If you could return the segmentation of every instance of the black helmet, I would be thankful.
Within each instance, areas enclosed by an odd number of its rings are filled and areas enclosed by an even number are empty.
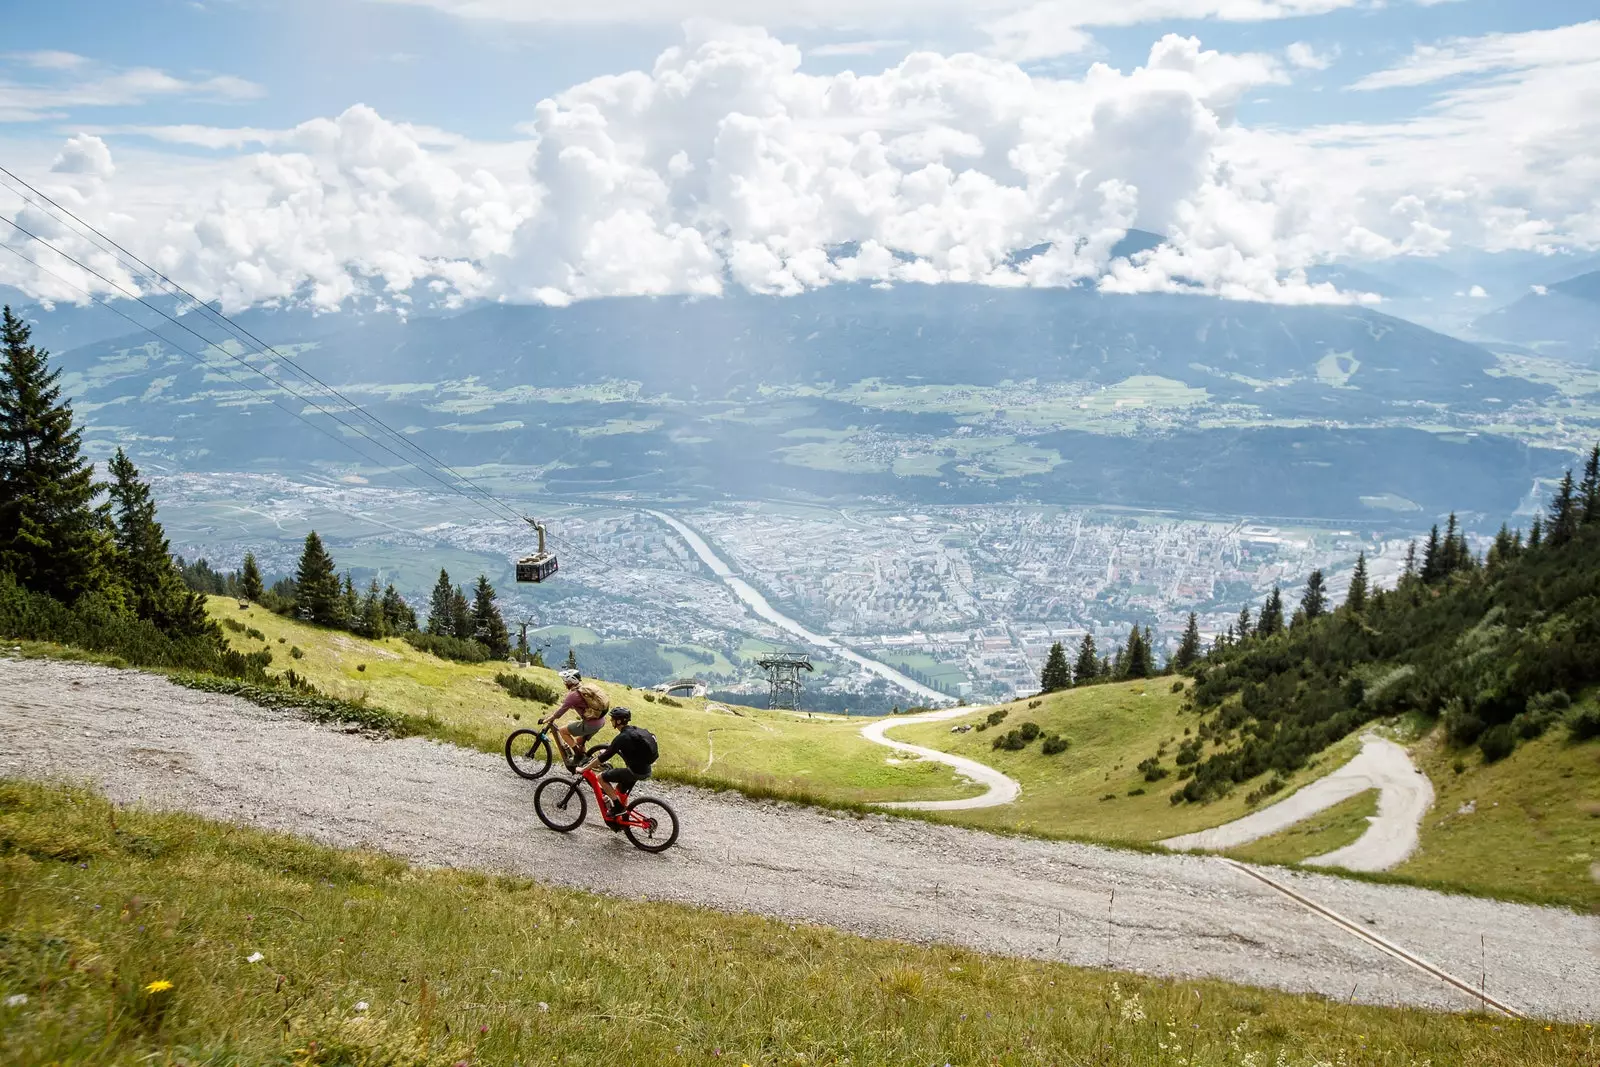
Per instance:
[[[625,725],[631,722],[631,711],[624,707],[612,708],[609,714],[612,720],[619,721]]]

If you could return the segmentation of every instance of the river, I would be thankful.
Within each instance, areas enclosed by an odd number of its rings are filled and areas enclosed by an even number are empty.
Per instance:
[[[950,697],[918,682],[888,665],[860,654],[839,643],[836,639],[812,632],[802,624],[778,611],[760,592],[734,573],[729,566],[696,531],[670,515],[657,511],[646,509],[646,513],[667,524],[677,532],[701,560],[758,616],[810,644],[824,648],[840,657],[856,664],[921,698],[937,705],[949,701]]]

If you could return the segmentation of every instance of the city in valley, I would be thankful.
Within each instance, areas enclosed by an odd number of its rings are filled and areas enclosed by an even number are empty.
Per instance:
[[[1206,638],[1225,632],[1246,605],[1254,610],[1276,584],[1291,605],[1309,572],[1322,569],[1337,600],[1358,554],[1365,551],[1374,580],[1390,586],[1403,566],[1408,541],[1426,530],[1229,518],[1188,518],[1145,512],[1016,504],[979,506],[823,505],[788,503],[528,502],[547,523],[561,563],[559,579],[539,587],[515,585],[511,561],[531,550],[533,531],[473,508],[471,498],[257,474],[176,474],[158,480],[174,552],[233,568],[251,546],[267,574],[292,574],[305,530],[317,529],[359,584],[379,576],[419,603],[443,567],[459,583],[485,573],[499,588],[506,617],[528,631],[530,644],[610,665],[615,680],[643,686],[692,675],[719,692],[764,703],[765,686],[755,662],[763,652],[785,647],[811,653],[818,671],[807,679],[806,700],[817,709],[868,711],[931,701],[840,657],[828,641],[874,659],[952,700],[1000,700],[1035,691],[1044,657],[1057,640],[1071,651],[1090,633],[1102,654],[1113,653],[1133,625],[1151,627],[1158,653],[1172,650],[1192,610]],[[681,522],[793,627],[758,615],[681,535],[652,511]]]

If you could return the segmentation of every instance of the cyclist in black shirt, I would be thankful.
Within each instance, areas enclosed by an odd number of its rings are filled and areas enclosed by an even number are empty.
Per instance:
[[[617,732],[605,747],[592,755],[580,770],[604,763],[614,756],[620,756],[625,766],[605,769],[600,776],[600,787],[608,799],[610,811],[605,815],[608,824],[623,811],[621,795],[630,792],[640,779],[650,777],[652,766],[659,754],[655,737],[649,731],[631,724],[631,712],[624,707],[610,710],[610,723]]]

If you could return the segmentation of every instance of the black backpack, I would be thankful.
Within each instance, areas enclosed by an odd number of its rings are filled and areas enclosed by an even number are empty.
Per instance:
[[[649,763],[652,764],[659,758],[659,749],[657,740],[651,732],[641,727],[633,727],[641,735],[648,745],[649,757]]]

